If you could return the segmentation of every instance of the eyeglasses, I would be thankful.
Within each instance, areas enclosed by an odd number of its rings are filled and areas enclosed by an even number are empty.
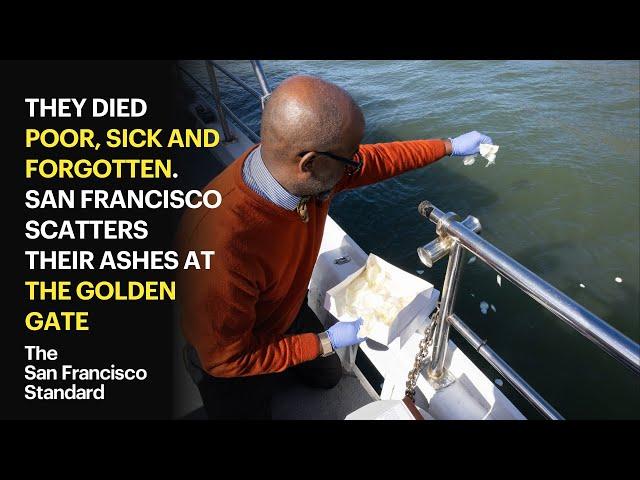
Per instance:
[[[356,173],[361,169],[362,165],[362,159],[358,150],[351,159],[339,156],[334,154],[330,152],[322,151],[314,152],[319,155],[324,155],[345,164],[347,174],[352,175]],[[304,151],[299,154],[300,157],[302,157],[310,152]]]

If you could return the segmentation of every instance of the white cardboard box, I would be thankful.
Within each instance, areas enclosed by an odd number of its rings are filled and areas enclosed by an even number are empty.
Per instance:
[[[435,290],[432,284],[418,277],[414,276],[370,253],[367,264],[373,261],[385,272],[389,274],[390,280],[396,288],[400,286],[403,290],[414,296],[413,300],[403,309],[399,313],[389,327],[380,322],[374,322],[368,338],[383,344],[387,345],[400,335],[410,324],[415,326],[417,317],[425,319],[435,308],[440,291]],[[337,285],[327,291],[324,302],[324,307],[335,317],[340,321],[353,321],[358,320],[346,313],[347,307],[345,297],[347,286],[366,270],[367,266],[365,265],[347,277]]]

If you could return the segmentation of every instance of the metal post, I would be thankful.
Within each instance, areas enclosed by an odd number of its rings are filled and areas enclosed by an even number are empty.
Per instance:
[[[461,270],[462,247],[455,241],[451,247],[449,259],[443,287],[441,304],[434,335],[434,348],[431,362],[428,369],[428,374],[431,379],[436,380],[443,378],[444,368],[444,363],[446,355],[449,335],[449,326],[448,317],[452,314]]]
[[[229,142],[235,139],[234,138],[230,131],[222,105],[218,84],[214,68],[209,62],[205,61],[205,63],[207,70],[212,89],[212,93],[214,97],[218,114],[222,128],[225,142]]]
[[[238,117],[232,111],[224,102],[220,102],[220,105],[224,111],[236,125],[241,130],[253,141],[256,143],[260,143],[260,137],[254,132]],[[187,77],[207,95],[215,100],[215,98],[211,92],[197,79],[187,71],[179,66],[178,68],[183,76]],[[209,100],[201,93],[196,89],[193,90],[204,103],[208,105]]]
[[[261,98],[261,106],[264,111],[265,103],[266,101],[271,94],[271,89],[268,83],[260,62],[261,61],[255,60],[251,60],[250,62],[261,88],[263,95]]]
[[[221,65],[215,61],[209,60],[209,61],[214,67],[252,95],[256,97],[256,98],[260,100],[262,96],[258,91],[251,87],[245,82],[240,78],[227,70]]]
[[[261,88],[265,96],[271,94],[271,89],[266,79],[266,77],[262,68],[260,61],[256,60],[252,60],[250,61]]]

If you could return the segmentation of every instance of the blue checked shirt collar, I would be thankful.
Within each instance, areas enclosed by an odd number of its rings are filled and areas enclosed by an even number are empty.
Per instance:
[[[287,210],[295,210],[299,203],[300,197],[291,194],[283,187],[278,182],[271,174],[264,163],[261,156],[261,146],[256,147],[245,160],[242,173],[246,185],[261,196],[269,200],[273,203]]]

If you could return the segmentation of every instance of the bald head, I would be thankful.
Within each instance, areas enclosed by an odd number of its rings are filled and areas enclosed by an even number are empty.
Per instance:
[[[291,193],[298,195],[313,195],[332,189],[344,174],[345,165],[321,152],[326,152],[351,159],[357,150],[364,132],[364,117],[360,109],[346,91],[336,85],[313,76],[293,76],[281,83],[274,91],[267,101],[263,112],[261,130],[262,157],[266,166],[279,183]]]
[[[267,101],[262,118],[261,136],[263,145],[279,151],[293,148],[301,150],[330,150],[344,141],[345,136],[351,136],[355,133],[361,133],[364,128],[364,118],[360,109],[346,91],[336,85],[316,77],[299,75],[288,78],[278,86]]]

